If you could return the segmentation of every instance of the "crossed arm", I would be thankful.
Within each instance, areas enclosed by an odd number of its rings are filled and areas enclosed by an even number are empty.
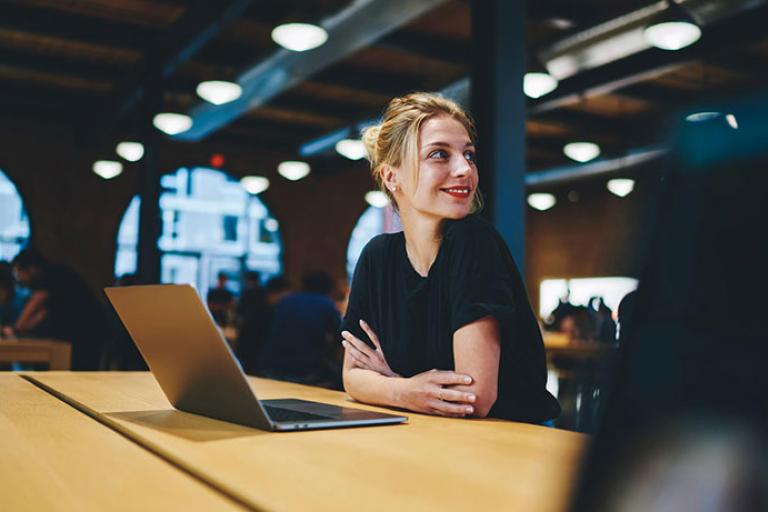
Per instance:
[[[377,335],[363,320],[360,324],[375,346],[375,350],[347,331],[343,332],[345,352],[343,374],[345,390],[358,401],[385,406],[400,407],[418,412],[455,417],[475,416],[486,417],[496,400],[497,394],[500,351],[500,337],[498,323],[494,317],[488,316],[461,327],[454,333],[453,344],[455,371],[432,370],[405,379],[391,370],[387,362]]]

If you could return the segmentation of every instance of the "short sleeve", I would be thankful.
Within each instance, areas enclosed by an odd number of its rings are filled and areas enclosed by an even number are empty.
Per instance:
[[[347,330],[360,339],[366,341],[369,345],[374,346],[359,325],[359,319],[369,318],[370,305],[368,303],[368,290],[372,284],[369,282],[370,276],[370,241],[361,253],[355,268],[351,284],[350,293],[346,312],[341,323],[341,331]]]
[[[466,325],[487,316],[492,315],[498,320],[502,329],[508,332],[513,328],[516,308],[514,289],[514,277],[515,267],[511,255],[503,241],[491,226],[476,222],[468,223],[453,230],[450,241],[449,284],[449,304],[451,315],[451,328],[453,332]]]

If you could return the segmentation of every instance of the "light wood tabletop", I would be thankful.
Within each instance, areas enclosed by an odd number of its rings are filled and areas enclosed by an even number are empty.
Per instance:
[[[16,374],[0,374],[0,511],[128,511],[207,510],[226,511],[247,510],[212,488],[152,454],[142,447],[49,394]]]
[[[586,439],[581,434],[533,425],[496,420],[449,419],[409,413],[409,423],[403,425],[278,433],[265,432],[173,410],[149,372],[105,373],[31,372],[27,374],[90,414],[188,472],[208,481],[212,486],[259,510],[383,510],[392,511],[453,509],[490,510],[564,511]],[[252,378],[252,384],[260,398],[299,398],[386,412],[387,410],[354,403],[343,393],[299,385]]]

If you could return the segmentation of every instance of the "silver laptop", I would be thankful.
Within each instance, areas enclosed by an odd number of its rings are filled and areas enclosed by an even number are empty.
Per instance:
[[[393,424],[407,421],[407,417],[380,413],[296,399],[259,400],[250,386],[243,371],[194,288],[188,285],[151,285],[105,288],[106,294],[171,404],[179,410],[270,431],[284,431]]]

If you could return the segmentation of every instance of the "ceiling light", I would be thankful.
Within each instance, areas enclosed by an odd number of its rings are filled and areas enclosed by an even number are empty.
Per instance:
[[[241,179],[240,182],[244,189],[249,193],[255,195],[259,194],[264,191],[268,189],[270,183],[268,179],[264,177],[260,176],[246,176]]]
[[[144,156],[144,145],[138,142],[130,142],[127,141],[121,142],[116,146],[116,152],[119,156],[128,161],[133,162],[139,161]]]
[[[378,208],[383,208],[389,205],[390,203],[389,199],[385,193],[377,190],[375,191],[370,191],[365,194],[365,199],[367,203],[371,206]]]
[[[176,113],[161,113],[154,116],[153,121],[154,126],[161,131],[169,135],[176,135],[184,132],[191,128],[193,123],[191,118],[187,115]]]
[[[106,180],[114,178],[120,175],[123,169],[123,165],[119,161],[98,160],[93,165],[93,172]]]
[[[347,158],[353,160],[359,160],[367,156],[367,152],[364,144],[361,140],[355,139],[344,139],[336,142],[335,148],[338,153]]]
[[[686,116],[685,120],[691,122],[702,122],[711,120],[722,116],[722,112],[710,111],[704,111],[692,113]]]
[[[609,180],[606,185],[608,190],[615,195],[619,197],[625,197],[633,191],[635,183],[633,179],[618,178]]]
[[[553,91],[558,86],[558,82],[553,76],[546,72],[542,71],[540,72],[529,72],[524,75],[523,88],[525,95],[531,98],[536,99],[541,97]]]
[[[272,32],[271,36],[274,41],[281,46],[289,50],[300,52],[310,50],[318,47],[325,43],[328,37],[327,32],[321,27],[316,25],[304,23],[289,23],[277,26]]]
[[[553,207],[556,203],[556,199],[554,195],[547,193],[533,193],[528,195],[527,199],[527,203],[533,208],[540,211],[545,211]]]
[[[738,122],[734,114],[727,114],[725,117],[727,122],[732,129],[737,130],[739,127]]]
[[[308,163],[301,161],[284,161],[278,165],[278,173],[285,178],[292,181],[297,181],[307,176],[310,172],[310,167]]]
[[[668,7],[651,20],[644,30],[644,35],[649,44],[660,49],[673,51],[682,49],[696,42],[701,36],[701,29],[689,14],[672,0],[668,0]]]
[[[214,81],[202,81],[196,88],[197,94],[203,99],[215,105],[220,105],[239,99],[242,93],[242,87],[236,83],[225,81]]]
[[[277,231],[279,227],[279,223],[276,219],[272,218],[268,218],[264,221],[264,225],[265,229],[271,232],[275,232]]]
[[[600,155],[600,148],[597,144],[590,142],[573,142],[565,145],[563,149],[565,155],[575,161],[583,163],[592,160]]]

